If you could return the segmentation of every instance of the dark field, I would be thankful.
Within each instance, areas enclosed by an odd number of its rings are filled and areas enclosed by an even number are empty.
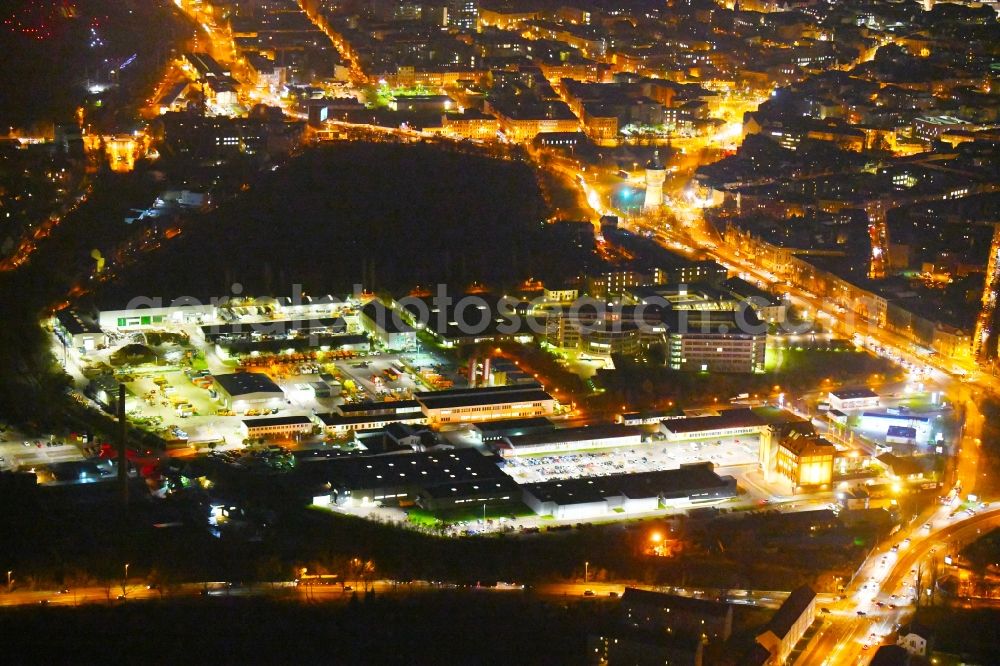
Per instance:
[[[521,163],[450,152],[428,146],[343,144],[311,150],[261,179],[236,201],[224,204],[118,282],[114,290],[126,294],[223,296],[235,282],[241,284],[246,294],[287,294],[293,284],[301,284],[308,293],[344,293],[361,283],[368,289],[402,290],[441,283],[463,288],[477,281],[495,286],[512,285],[528,277],[560,278],[578,271],[591,252],[562,243],[545,221],[548,214],[531,169]]]
[[[11,0],[0,4],[0,40],[7,56],[0,71],[0,122],[4,135],[10,125],[30,133],[51,131],[52,124],[75,122],[78,107],[84,109],[86,122],[96,129],[121,129],[134,123],[134,111],[151,90],[173,48],[177,48],[193,33],[193,27],[181,19],[172,2],[165,0],[91,0],[70,2]],[[114,86],[99,96],[87,91],[91,84],[109,85],[114,82]],[[127,66],[112,77],[109,72],[134,56]]]
[[[9,663],[115,663],[172,664],[182,663],[259,664],[578,664],[584,661],[588,631],[598,631],[611,609],[604,604],[562,605],[534,600],[519,592],[429,592],[425,593],[354,601],[343,604],[313,604],[229,598],[192,601],[146,602],[112,606],[95,605],[77,608],[31,608],[0,611],[0,629],[5,637],[4,651]],[[71,640],[50,638],[53,631]]]

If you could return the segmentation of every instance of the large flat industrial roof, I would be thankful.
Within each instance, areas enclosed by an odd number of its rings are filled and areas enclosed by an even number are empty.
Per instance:
[[[868,388],[845,388],[841,389],[836,389],[830,392],[830,394],[841,400],[864,398],[875,398],[879,397],[876,392]]]
[[[532,388],[542,388],[540,383],[535,382],[531,384],[495,386],[472,388],[468,387],[460,388],[454,388],[437,391],[421,391],[413,393],[415,398],[467,395],[483,395],[489,393],[504,393],[514,391],[520,391]]]
[[[499,484],[514,488],[513,480],[498,467],[494,457],[484,455],[473,449],[459,449],[449,451],[426,453],[407,453],[380,455],[359,456],[322,460],[310,460],[296,470],[322,483],[329,483],[335,488],[359,490],[406,486],[428,489],[438,486],[457,487],[462,484]]]
[[[865,411],[862,416],[864,418],[878,418],[903,422],[924,423],[930,422],[928,417],[918,416],[907,414],[895,414],[875,412],[869,412]]]
[[[460,497],[476,496],[477,494],[504,491],[512,493],[512,497],[520,498],[519,486],[512,478],[506,477],[494,477],[484,480],[469,480],[426,486],[421,488],[422,492],[429,498],[438,499],[446,499]]]
[[[526,484],[521,487],[542,502],[551,501],[561,505],[597,501],[607,497],[622,496],[633,498],[660,496],[674,498],[697,492],[725,488],[731,481],[719,476],[713,471],[711,463],[699,463],[688,465],[683,465],[678,469],[587,478],[567,479]]]
[[[86,334],[98,334],[103,331],[94,321],[86,317],[82,316],[74,310],[65,309],[57,312],[56,317],[59,322],[71,335]]]
[[[377,300],[373,300],[366,304],[361,311],[362,316],[370,320],[383,330],[390,334],[413,333],[415,329],[402,320],[399,312],[386,307],[383,303]]]
[[[260,418],[243,419],[243,424],[249,428],[286,425],[303,425],[312,423],[308,416],[284,416],[282,417]]]
[[[282,307],[305,306],[307,307],[334,305],[339,306],[345,304],[346,298],[339,298],[331,294],[319,296],[300,295],[294,298],[287,296],[279,296],[274,300]]]
[[[241,373],[218,374],[213,376],[216,383],[232,397],[256,393],[273,393],[282,394],[282,389],[266,375],[262,373],[245,372]]]
[[[639,427],[616,424],[597,424],[595,425],[557,429],[547,432],[528,434],[518,436],[512,435],[506,438],[511,448],[539,446],[548,444],[569,443],[597,439],[630,438],[640,436],[644,432]]]
[[[250,336],[221,338],[216,342],[233,354],[247,354],[256,351],[263,353],[276,353],[285,351],[290,349],[296,351],[325,347],[332,349],[368,344],[368,334],[313,333],[307,336],[256,339]]]
[[[768,422],[749,408],[736,408],[722,411],[717,415],[671,419],[662,422],[662,427],[673,433],[689,433],[722,429],[760,426]]]
[[[424,297],[419,299],[409,299],[403,307],[414,321],[432,331],[439,337],[452,340],[505,336],[533,331],[544,327],[544,321],[528,314],[529,306],[520,302],[507,302],[492,294],[475,294],[478,303],[462,307],[452,302],[439,303],[436,297]]]
[[[546,417],[530,417],[526,418],[507,419],[475,423],[471,426],[479,431],[485,438],[505,436],[512,436],[526,434],[530,432],[536,432],[555,429],[555,424]]]
[[[333,427],[341,425],[352,425],[373,422],[405,422],[424,419],[425,418],[422,412],[403,412],[405,413],[390,414],[386,413],[378,414],[363,413],[346,415],[329,413],[322,413],[316,415],[326,427]]]
[[[158,103],[162,106],[169,106],[173,104],[190,83],[186,80],[175,83],[172,87],[168,89],[166,93],[161,96]]]
[[[534,388],[528,388],[517,391],[511,391],[500,393],[493,392],[471,393],[456,395],[418,397],[418,399],[426,409],[456,408],[463,407],[484,405],[548,401],[553,400],[552,396],[540,389]]]
[[[214,341],[221,337],[284,336],[294,333],[308,333],[316,331],[343,333],[347,328],[345,320],[339,316],[332,318],[308,318],[276,320],[253,322],[240,322],[228,324],[216,324],[201,326],[202,332],[207,340]]]
[[[636,420],[661,420],[668,419],[683,418],[683,411],[678,407],[671,407],[671,408],[659,410],[643,410],[631,412],[624,412],[621,416],[623,421]]]
[[[384,415],[414,412],[419,412],[421,408],[420,402],[414,400],[400,400],[387,402],[365,401],[350,403],[344,403],[337,406],[338,411],[346,416],[361,415],[365,414],[370,415]]]

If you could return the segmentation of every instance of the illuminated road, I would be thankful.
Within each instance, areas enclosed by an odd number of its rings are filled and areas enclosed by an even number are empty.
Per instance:
[[[188,598],[240,596],[288,597],[294,596],[304,601],[331,602],[348,601],[356,591],[359,595],[364,593],[364,585],[348,579],[346,588],[338,584],[297,585],[293,582],[259,583],[251,586],[219,582],[207,583],[184,583],[172,586],[161,594],[161,590],[148,588],[145,583],[129,582],[124,588],[119,581],[109,585],[71,588],[62,593],[57,590],[37,591],[16,589],[12,592],[0,592],[0,606],[48,605],[69,606],[98,603],[125,603],[129,601],[184,597]],[[376,580],[368,583],[367,588],[379,595],[417,593],[457,588],[450,584],[433,584],[421,581],[405,583],[389,580]],[[491,587],[483,587],[478,589],[500,592],[523,591],[522,585],[499,584]]]
[[[894,633],[896,624],[906,623],[915,609],[913,605],[915,572],[932,556],[945,554],[946,543],[955,540],[968,541],[1000,524],[1000,506],[994,506],[962,521],[950,517],[951,507],[939,507],[926,521],[917,520],[908,531],[898,533],[891,538],[892,544],[903,544],[906,538],[912,540],[908,547],[901,546],[899,552],[893,552],[890,546],[880,547],[869,558],[842,601],[826,606],[833,612],[819,616],[828,623],[817,634],[796,663],[802,666],[833,666],[837,664],[867,664],[879,644]],[[923,525],[930,523],[932,530],[924,530]],[[924,588],[930,584],[925,574]]]
[[[205,4],[191,0],[175,0],[175,4],[193,21],[201,28],[194,36],[193,50],[207,52],[221,64],[228,64],[237,89],[240,104],[249,107],[259,102],[282,109],[285,114],[299,119],[305,116],[292,110],[289,102],[276,95],[255,87],[248,82],[250,78],[245,60],[238,54],[232,34],[228,29],[228,22],[223,26],[217,24],[211,12],[211,5]],[[245,108],[221,108],[213,105],[210,111],[222,115],[244,115]]]
[[[329,38],[343,60],[347,62],[352,83],[356,85],[363,85],[369,82],[370,80],[358,63],[358,59],[354,51],[350,48],[350,44],[331,28],[320,11],[310,13],[308,3],[298,0],[298,5],[314,24],[318,28]]]
[[[724,593],[728,602],[739,605],[750,605],[774,609],[780,606],[790,593],[786,591],[720,589],[687,587],[686,588],[658,586],[634,583],[602,582],[562,582],[560,583],[545,583],[534,586],[533,590],[537,595],[550,597],[592,599],[615,598],[623,594],[627,587],[664,592],[674,595],[711,600],[719,599]],[[820,594],[817,599],[818,605],[828,604],[834,602],[834,595]]]
[[[961,485],[965,493],[975,493],[980,479],[979,464],[982,430],[985,420],[979,409],[975,399],[975,391],[968,386],[960,383],[949,396],[962,411],[963,422],[957,448],[954,454],[952,471],[955,478],[955,483]]]
[[[92,187],[88,184],[85,190],[70,202],[61,213],[49,217],[35,228],[26,233],[13,252],[0,263],[0,272],[16,270],[28,262],[37,249],[39,242],[50,236],[63,220],[85,202],[91,191]]]
[[[356,581],[346,581],[347,587],[336,584],[296,584],[292,582],[260,583],[250,586],[219,582],[178,584],[163,592],[132,580],[123,588],[121,582],[68,589],[62,593],[57,590],[37,591],[15,589],[9,593],[0,592],[0,606],[48,605],[71,606],[98,603],[126,603],[130,601],[169,598],[221,597],[232,596],[297,597],[304,601],[329,602],[347,601],[356,592],[362,595],[364,586]],[[558,582],[540,584],[526,588],[532,593],[544,597],[574,598],[582,600],[594,598],[613,599],[623,594],[626,587],[663,591],[693,598],[716,599],[725,591],[731,603],[777,608],[788,595],[787,591],[740,590],[728,589],[724,591],[707,588],[667,588],[633,583],[601,582]],[[389,580],[377,580],[368,583],[368,588],[378,594],[408,594],[460,588],[455,584],[418,581],[405,583]],[[521,592],[527,589],[520,584],[498,583],[480,587],[475,584],[463,587],[495,592]],[[827,604],[833,601],[832,595],[819,595],[818,603]]]

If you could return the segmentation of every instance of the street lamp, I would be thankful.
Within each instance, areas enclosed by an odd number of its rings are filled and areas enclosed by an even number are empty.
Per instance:
[[[7,588],[9,593],[11,591],[12,583],[12,575],[13,571],[8,569],[7,574]]]
[[[587,583],[588,582],[589,572],[589,561],[585,561],[585,581],[583,582]]]
[[[663,556],[665,552],[664,547],[664,535],[659,531],[655,531],[650,534],[649,539],[651,545],[650,552],[654,555],[659,556]]]

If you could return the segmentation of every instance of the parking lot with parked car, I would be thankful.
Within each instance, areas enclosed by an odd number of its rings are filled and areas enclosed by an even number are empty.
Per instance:
[[[684,464],[707,461],[713,462],[717,467],[734,467],[757,463],[759,442],[756,437],[743,437],[692,443],[669,443],[654,441],[638,446],[552,455],[508,458],[505,463],[505,471],[521,484],[551,480],[624,474],[675,469]]]

